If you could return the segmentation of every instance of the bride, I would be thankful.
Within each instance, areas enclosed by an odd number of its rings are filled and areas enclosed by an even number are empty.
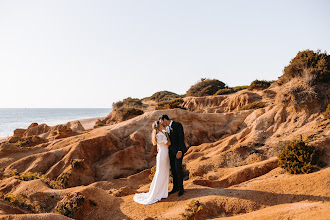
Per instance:
[[[163,132],[164,127],[156,120],[152,126],[153,130],[152,135],[152,141],[154,145],[157,145],[157,151],[158,151],[156,159],[156,171],[154,177],[150,186],[149,192],[136,194],[134,195],[133,200],[138,203],[148,205],[155,203],[163,198],[168,198],[169,171],[170,167],[169,162],[169,154],[168,147],[171,143],[168,135],[165,130]]]

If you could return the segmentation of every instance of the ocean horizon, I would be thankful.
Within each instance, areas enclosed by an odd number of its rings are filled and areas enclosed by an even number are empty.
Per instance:
[[[44,123],[50,126],[61,124],[71,121],[90,118],[101,117],[106,117],[110,112],[112,108],[0,108],[0,137],[12,136],[15,129],[20,128],[27,128],[30,124],[35,122],[39,124],[43,124]]]

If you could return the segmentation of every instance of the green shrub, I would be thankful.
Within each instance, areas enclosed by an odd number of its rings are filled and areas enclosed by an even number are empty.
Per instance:
[[[199,212],[203,210],[203,207],[201,203],[197,200],[190,200],[192,201],[188,204],[188,208],[185,211],[185,213],[181,213],[181,216],[185,219],[193,219]]]
[[[84,164],[84,159],[73,159],[72,158],[71,163],[72,168],[82,168]]]
[[[40,213],[40,206],[38,202],[37,201],[33,201],[33,202],[25,196],[21,195],[17,196],[13,194],[4,194],[0,192],[0,199],[7,201],[11,204],[20,208],[30,211],[34,213]]]
[[[289,65],[284,68],[284,74],[280,77],[279,82],[284,83],[291,79],[299,76],[303,76],[304,72],[311,75],[315,77],[314,82],[330,82],[330,56],[325,52],[323,53],[319,50],[315,52],[312,50],[306,50],[304,51],[299,51],[297,55],[291,60]]]
[[[72,195],[68,195],[58,202],[54,210],[55,213],[58,213],[65,216],[76,219],[79,215],[82,209],[81,207],[82,207],[85,201],[85,197],[78,192],[79,193],[75,193]]]
[[[320,156],[320,152],[316,150],[314,146],[309,146],[303,141],[293,141],[287,144],[287,145],[278,156],[279,162],[279,166],[286,170],[288,173],[295,174],[308,173],[313,172],[317,170],[318,165],[320,165],[319,156]]]
[[[144,111],[140,109],[132,108],[122,108],[120,112],[121,116],[121,120],[124,121],[135,117],[140,115],[144,114]]]
[[[261,102],[254,102],[246,105],[240,108],[239,110],[247,110],[254,109],[263,108],[267,106],[267,103],[263,102],[259,101]]]
[[[126,98],[121,101],[119,101],[115,103],[113,103],[113,108],[116,109],[123,107],[129,107],[133,108],[133,107],[135,108],[142,107],[142,101],[140,99],[128,97],[129,98]]]
[[[262,90],[266,89],[270,86],[272,82],[271,81],[261,80],[254,80],[250,85],[248,88],[250,90]]]
[[[236,92],[231,88],[223,88],[225,89],[221,89],[217,91],[214,95],[221,95],[233,93]]]
[[[330,105],[329,103],[326,110],[323,114],[323,115],[326,119],[330,119]]]
[[[154,93],[151,97],[145,98],[145,99],[149,100],[153,100],[157,102],[164,102],[169,101],[173,99],[181,98],[184,96],[168,91],[162,91]]]
[[[176,98],[178,99],[169,100],[171,101],[162,102],[157,104],[157,109],[170,109],[179,108],[183,108],[182,105],[182,103],[185,101],[181,98]]]
[[[226,88],[226,84],[216,79],[208,79],[202,78],[201,80],[192,86],[190,88],[186,93],[186,96],[193,96],[198,97],[211,95],[215,94],[218,90]]]
[[[149,179],[152,181],[156,171],[156,165],[151,168],[151,173],[149,175]]]

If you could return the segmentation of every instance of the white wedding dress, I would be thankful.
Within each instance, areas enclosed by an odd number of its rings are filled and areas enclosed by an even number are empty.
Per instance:
[[[157,141],[157,145],[158,151],[156,159],[156,171],[154,177],[150,186],[149,192],[145,193],[138,193],[134,195],[133,200],[138,203],[148,205],[155,203],[163,198],[168,198],[169,173],[170,165],[169,159],[169,155],[168,146],[166,146],[167,140],[166,135],[159,131],[156,135]]]

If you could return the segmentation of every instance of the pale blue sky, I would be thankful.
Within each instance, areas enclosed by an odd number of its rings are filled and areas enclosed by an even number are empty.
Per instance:
[[[144,0],[92,1],[74,0],[32,1],[0,0],[0,107],[111,107],[112,103],[129,96],[139,98],[149,96],[158,91],[167,90],[182,94],[201,78],[216,78],[230,86],[247,85],[256,79],[275,80],[281,75],[283,69],[300,50],[310,49],[330,52],[330,1],[311,0],[287,1],[253,1],[169,0],[158,1]]]

